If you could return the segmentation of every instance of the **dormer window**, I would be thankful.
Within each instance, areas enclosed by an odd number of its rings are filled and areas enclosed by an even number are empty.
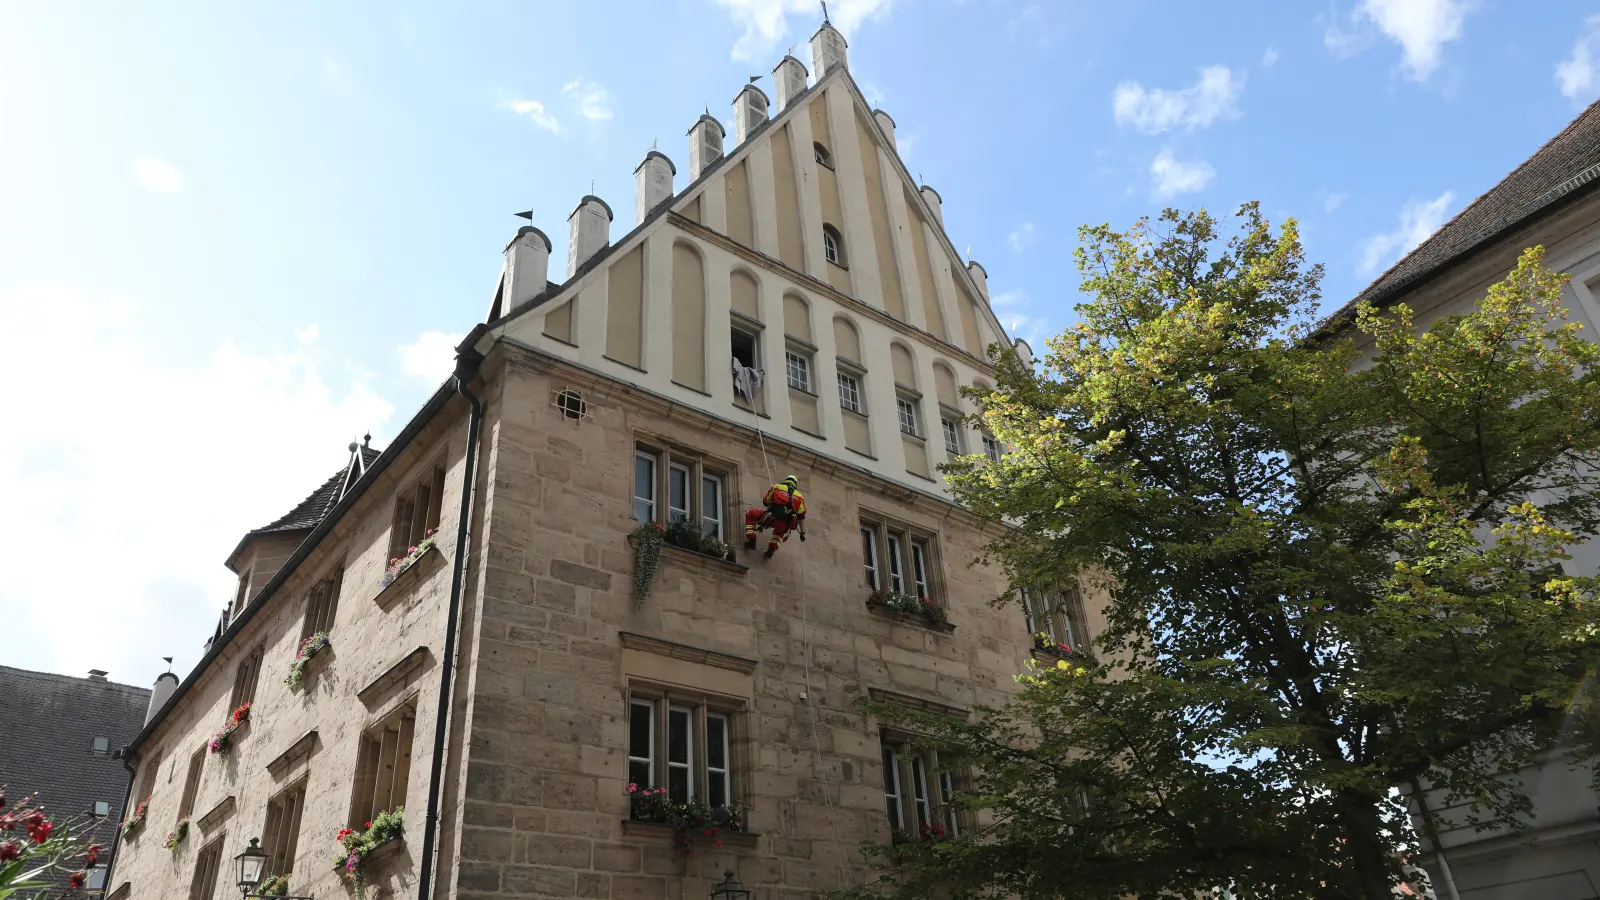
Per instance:
[[[823,224],[823,247],[825,259],[829,262],[842,267],[845,265],[842,236],[836,228],[829,224]]]
[[[815,160],[818,164],[830,169],[834,168],[832,159],[830,153],[826,147],[820,143],[814,143],[814,154]]]

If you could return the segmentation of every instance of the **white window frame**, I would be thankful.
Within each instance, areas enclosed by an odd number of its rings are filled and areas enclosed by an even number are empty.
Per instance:
[[[843,234],[831,225],[825,225],[823,232],[823,248],[825,260],[830,263],[841,266],[845,266],[841,244]]]
[[[916,401],[904,396],[896,396],[898,425],[902,433],[915,437],[921,437]]]
[[[890,531],[886,538],[887,555],[890,590],[899,593],[904,593],[905,580],[903,570],[902,547],[903,537],[901,533]]]
[[[949,837],[953,838],[959,835],[959,820],[955,803],[953,777],[948,771],[938,771],[937,776],[940,795],[940,809],[943,815],[944,825]]]
[[[931,597],[930,588],[928,550],[926,542],[920,539],[913,538],[909,540],[911,552],[912,571],[914,590],[914,595],[920,599]]]
[[[726,477],[719,473],[701,471],[700,480],[700,520],[702,533],[708,533],[720,540],[726,540]],[[714,501],[708,506],[706,498],[706,488],[714,485]]]
[[[667,525],[680,519],[690,519],[693,513],[695,504],[692,492],[695,483],[693,470],[690,466],[677,462],[671,462],[667,467],[668,476],[666,488],[668,518]],[[681,478],[683,507],[674,506],[675,478]]]
[[[648,460],[653,495],[648,498],[648,506],[653,517],[658,510],[666,510],[666,520],[651,518],[664,526],[681,516],[698,523],[703,534],[713,525],[717,539],[725,540],[729,513],[729,485],[736,482],[733,467],[692,453],[678,453],[641,437],[636,446],[636,462],[634,480],[634,516],[638,518],[640,506],[646,504],[647,498],[640,496],[638,460]],[[675,506],[672,495],[672,480],[679,475],[683,478],[687,508]],[[705,509],[705,487],[709,479],[719,483],[717,494],[718,505],[714,511]],[[659,476],[662,472],[669,474],[665,480]]]
[[[931,811],[931,798],[929,794],[926,775],[926,763],[922,755],[918,754],[912,757],[911,766],[914,812],[919,830],[924,824],[932,824]]]
[[[953,420],[945,416],[941,416],[940,420],[945,448],[950,455],[955,456],[962,455],[960,440],[959,428]]]
[[[635,699],[630,700],[628,722],[628,777],[631,783],[638,784],[633,780],[632,763],[645,763],[647,775],[646,783],[637,786],[641,789],[655,788],[656,772],[656,703],[647,700]],[[633,713],[634,708],[644,708],[648,713],[648,721],[646,725],[648,744],[646,757],[634,756],[632,743],[634,722]]]
[[[660,521],[656,518],[657,498],[660,489],[659,480],[659,456],[642,449],[636,449],[636,462],[634,475],[633,510],[636,520],[641,524],[651,521]],[[639,466],[639,462],[647,462],[650,485],[646,495],[641,495],[639,482],[641,473]],[[647,507],[647,518],[641,518],[641,503]]]
[[[863,551],[865,571],[869,587],[874,591],[881,590],[882,582],[882,573],[878,558],[877,537],[875,529],[866,525],[860,525],[860,532],[863,539]]]
[[[707,726],[707,745],[706,762],[707,784],[707,803],[711,805],[711,800],[715,795],[711,785],[716,781],[721,781],[724,806],[732,802],[731,753],[731,717],[725,713],[708,711],[705,715]],[[722,737],[721,746],[723,765],[719,767],[712,767],[710,750],[712,741],[710,723],[714,720],[721,722]]]
[[[664,766],[666,778],[663,786],[667,787],[670,798],[672,787],[672,774],[675,769],[681,769],[685,772],[686,795],[681,801],[676,798],[671,798],[676,802],[689,802],[695,798],[697,785],[695,762],[695,747],[696,717],[694,708],[674,704],[667,707],[666,726],[667,743],[663,750]],[[671,755],[673,721],[675,714],[682,714],[685,728],[685,759],[681,762],[675,762]]]
[[[806,355],[791,348],[785,350],[785,367],[788,386],[793,389],[809,394],[813,393],[811,385],[811,359]]]
[[[857,414],[863,414],[861,383],[860,378],[854,374],[843,371],[836,372],[841,408]]]
[[[987,433],[982,433],[983,448],[985,457],[992,463],[999,463],[1003,454],[1001,446],[998,440]]]
[[[899,761],[897,757],[897,748],[886,740],[882,744],[882,751],[884,770],[884,789],[886,812],[890,819],[891,831],[905,832],[904,813],[902,800],[903,790],[901,783]]]
[[[1078,617],[1081,608],[1079,590],[1074,587],[1061,592],[1022,589],[1021,593],[1025,615],[1025,622],[1030,635],[1045,634],[1053,643],[1064,643],[1075,650],[1080,648],[1077,632],[1081,629]]]

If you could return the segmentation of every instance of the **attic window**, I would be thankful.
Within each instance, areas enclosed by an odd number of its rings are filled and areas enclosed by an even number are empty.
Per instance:
[[[830,169],[833,169],[833,162],[830,153],[826,147],[820,143],[814,143],[814,156],[817,163]]]
[[[829,262],[841,266],[845,266],[842,236],[836,228],[829,224],[823,224],[823,247],[825,259]]]
[[[564,418],[577,421],[589,416],[588,409],[586,402],[578,391],[568,388],[556,393],[554,404]]]

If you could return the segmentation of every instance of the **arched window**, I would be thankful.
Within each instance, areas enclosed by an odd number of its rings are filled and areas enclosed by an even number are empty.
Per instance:
[[[833,164],[831,155],[826,147],[820,143],[814,143],[814,156],[817,163],[831,169],[833,168]]]
[[[834,226],[827,224],[823,224],[823,247],[825,259],[830,262],[841,266],[845,265],[842,236]]]

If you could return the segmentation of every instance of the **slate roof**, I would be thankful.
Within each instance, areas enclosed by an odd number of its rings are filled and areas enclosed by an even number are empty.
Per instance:
[[[1399,294],[1512,231],[1600,187],[1600,102],[1595,102],[1509,174],[1455,216],[1438,231],[1386,271],[1356,297],[1323,322],[1325,329],[1353,316],[1356,305],[1365,300],[1380,306],[1394,300]]]
[[[129,773],[110,753],[130,743],[142,728],[151,692],[143,688],[96,679],[73,677],[0,666],[0,731],[0,785],[5,785],[8,806],[35,792],[51,818],[61,824],[91,810],[95,801],[107,801],[111,812],[95,833],[98,842],[109,848],[115,827],[122,818]],[[96,756],[94,738],[107,738],[108,751]]]
[[[309,530],[315,527],[337,502],[349,468],[348,464],[339,470],[304,500],[285,515],[263,527],[252,530],[248,535],[258,535],[300,530]],[[380,455],[378,451],[365,445],[360,448],[363,458],[363,472]]]

